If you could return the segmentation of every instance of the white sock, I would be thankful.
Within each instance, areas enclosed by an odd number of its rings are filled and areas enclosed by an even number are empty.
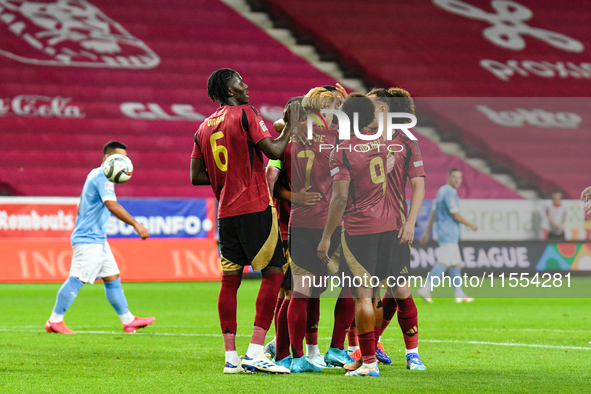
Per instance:
[[[310,345],[306,344],[306,353],[307,357],[312,357],[320,353],[319,350],[319,348],[317,344],[315,345]]]
[[[248,357],[253,358],[260,356],[264,354],[264,346],[256,344],[250,343],[246,354],[247,354]]]
[[[381,336],[382,338],[381,334],[378,339],[378,342],[381,342]]]
[[[130,312],[128,312],[122,315],[118,315],[121,320],[122,324],[128,324],[132,322],[135,318],[135,316]]]
[[[276,342],[276,337],[274,337],[268,344],[272,343],[275,344]]]
[[[370,368],[375,368],[377,361],[376,362],[370,363],[363,363],[362,365],[367,367]]]
[[[64,315],[58,314],[54,312],[53,311],[49,319],[49,321],[52,323],[58,323],[63,321],[63,319]]]
[[[228,362],[233,365],[236,366],[240,365],[241,360],[237,352],[238,351],[226,351],[225,354],[225,362]]]
[[[348,346],[348,351],[353,352],[354,352],[359,349],[359,346]]]
[[[408,355],[410,353],[414,353],[419,354],[418,347],[416,348],[410,349],[406,349],[406,355]]]

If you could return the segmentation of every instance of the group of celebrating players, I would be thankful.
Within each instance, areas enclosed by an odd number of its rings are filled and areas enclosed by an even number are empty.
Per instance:
[[[418,329],[417,310],[408,285],[392,285],[388,278],[409,275],[410,247],[414,237],[414,228],[425,191],[423,160],[416,141],[397,131],[389,138],[375,135],[388,121],[388,113],[414,113],[414,103],[408,92],[400,88],[374,89],[367,94],[348,94],[341,85],[314,87],[305,96],[291,99],[274,128],[281,134],[274,140],[256,109],[249,105],[248,88],[239,73],[229,68],[213,71],[208,81],[208,96],[221,107],[203,122],[196,133],[191,163],[192,185],[211,185],[218,202],[218,229],[222,271],[218,308],[225,349],[224,373],[257,372],[282,373],[320,372],[326,368],[344,367],[347,376],[379,376],[378,362],[391,363],[379,340],[397,311],[406,349],[406,367],[411,370],[425,370],[418,353]],[[256,311],[251,341],[243,360],[238,354],[235,343],[237,295],[244,269],[248,265],[263,275],[256,303]],[[328,275],[364,279],[361,285],[344,285],[335,305],[332,341],[325,356],[319,352],[317,340],[320,296],[326,289],[318,278]],[[330,111],[339,109],[351,120],[350,138],[339,141],[338,120]],[[276,337],[265,346],[265,337],[274,317]],[[411,206],[408,212],[405,193],[408,178],[412,189]],[[314,122],[312,139],[306,136],[310,117]],[[348,332],[349,349],[343,347]],[[271,160],[266,167],[263,154]],[[307,354],[302,350],[305,338]],[[384,298],[379,292],[386,287]]]

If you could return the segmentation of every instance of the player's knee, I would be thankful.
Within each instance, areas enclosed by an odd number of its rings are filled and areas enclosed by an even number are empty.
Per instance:
[[[120,275],[118,274],[114,274],[116,275],[112,275],[104,277],[103,278],[103,282],[108,282],[113,281],[119,278]]]
[[[263,276],[268,274],[279,273],[283,273],[283,269],[280,265],[279,267],[275,266],[268,266],[262,270],[262,272]]]

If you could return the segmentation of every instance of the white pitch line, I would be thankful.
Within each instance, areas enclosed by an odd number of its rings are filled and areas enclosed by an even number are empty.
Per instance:
[[[531,344],[515,343],[500,343],[496,342],[474,341],[443,340],[429,339],[423,339],[419,342],[440,343],[451,343],[466,344],[485,345],[502,346],[523,347],[546,348],[558,349],[581,350],[591,350],[591,347],[564,346],[556,345]]]
[[[591,350],[591,347],[568,346],[535,344],[513,343],[507,343],[476,341],[443,340],[431,339],[421,339],[420,342],[435,343],[453,343],[462,344],[483,345],[500,346],[523,347],[545,348],[556,349],[579,350]],[[150,332],[136,333],[133,335],[150,336],[175,336],[198,337],[222,337],[222,334],[192,333],[174,333]],[[85,334],[104,334],[111,335],[124,334],[123,332],[115,331],[90,331],[80,330],[76,333]],[[0,328],[0,332],[44,332],[44,330],[34,329],[10,329]],[[250,335],[244,334],[236,334],[236,337],[250,337]],[[317,339],[326,340],[332,339],[331,337],[320,337]],[[397,339],[383,338],[382,341],[393,341]]]

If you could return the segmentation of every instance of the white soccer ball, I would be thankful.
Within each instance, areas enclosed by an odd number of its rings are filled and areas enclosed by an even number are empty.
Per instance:
[[[111,182],[118,183],[123,183],[127,181],[131,178],[133,170],[133,165],[131,161],[127,156],[120,154],[113,154],[108,157],[105,161],[103,165],[103,170],[105,175]]]

